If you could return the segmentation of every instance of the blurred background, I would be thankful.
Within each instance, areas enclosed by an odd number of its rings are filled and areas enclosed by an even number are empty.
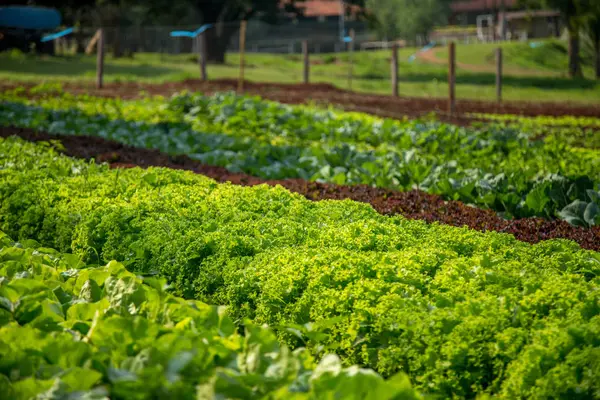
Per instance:
[[[106,82],[168,82],[200,78],[198,56],[205,53],[209,79],[237,78],[239,74],[240,28],[242,19],[247,21],[245,36],[245,78],[256,82],[299,83],[303,81],[303,42],[306,41],[310,58],[310,83],[325,83],[362,92],[389,94],[391,82],[391,47],[399,46],[399,79],[401,96],[442,97],[447,94],[448,42],[457,43],[457,96],[461,98],[488,100],[495,97],[496,48],[504,50],[504,98],[511,100],[544,100],[600,103],[600,1],[592,0],[195,0],[160,0],[149,2],[126,0],[0,1],[0,5],[0,79],[7,81],[48,80],[94,80],[96,72],[96,31],[103,27],[106,57],[104,74]],[[206,24],[211,26],[197,37],[173,36],[173,32],[192,32]]]

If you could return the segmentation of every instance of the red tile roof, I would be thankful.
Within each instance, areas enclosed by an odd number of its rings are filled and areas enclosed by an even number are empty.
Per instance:
[[[466,12],[488,10],[498,8],[500,8],[501,0],[456,0],[451,3],[451,7],[452,11],[456,13],[461,12]],[[515,7],[517,4],[517,0],[504,0],[505,4],[507,8]]]
[[[340,16],[342,8],[340,0],[304,0],[306,1],[296,2],[295,6],[300,9],[305,17],[317,17],[321,16],[326,17]],[[351,5],[345,4],[347,11],[349,8],[354,12],[359,12],[359,7]],[[282,0],[281,5],[289,2],[285,0]]]
[[[304,11],[303,12],[304,16],[309,17],[326,16],[324,17],[335,16],[339,16],[341,12],[341,5],[340,1],[334,0],[308,0],[306,1],[297,3],[298,8]]]
[[[553,10],[530,10],[532,11],[526,10],[528,11],[506,12],[506,19],[509,20],[529,18],[538,17],[536,18],[558,17],[561,15],[560,12]]]
[[[303,15],[307,17],[315,17],[322,16],[326,17],[339,16],[341,11],[341,4],[340,0],[307,0],[295,3],[297,8],[303,10]],[[456,13],[463,12],[481,11],[499,8],[502,0],[456,0],[451,3],[451,10]],[[517,6],[518,0],[504,0],[506,8],[512,8]],[[355,12],[359,12],[360,8],[356,6],[345,5],[350,8]],[[289,0],[281,0],[281,4],[289,3]]]
[[[340,0],[307,0],[295,3],[297,8],[303,10],[303,15],[307,17],[315,17],[322,16],[326,17],[339,16],[341,11],[341,4]],[[456,0],[451,3],[451,10],[456,13],[461,12],[480,11],[493,9],[500,7],[501,0]],[[511,8],[516,6],[518,0],[504,0],[506,8]],[[350,6],[346,3],[346,8],[351,7],[355,12],[360,9],[355,6]],[[289,1],[283,0],[281,2],[283,5]]]

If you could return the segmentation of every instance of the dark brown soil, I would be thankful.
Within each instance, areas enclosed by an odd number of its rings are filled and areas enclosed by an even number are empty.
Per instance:
[[[172,157],[158,151],[131,147],[96,137],[76,136],[61,136],[20,128],[0,127],[0,136],[5,137],[16,135],[31,141],[60,140],[65,148],[65,153],[70,156],[110,163],[113,168],[143,167],[156,166],[188,170],[208,176],[218,181],[250,186],[259,184],[280,185],[311,200],[336,199],[350,199],[371,204],[381,215],[401,214],[410,219],[417,219],[457,226],[466,226],[479,231],[494,231],[512,233],[518,240],[533,243],[548,239],[563,238],[577,241],[583,248],[600,251],[600,226],[588,229],[574,227],[563,221],[552,221],[536,218],[519,219],[510,221],[503,219],[493,212],[469,206],[457,201],[445,201],[441,197],[416,190],[404,192],[375,188],[366,185],[346,186],[310,182],[300,179],[274,180],[266,180],[240,173],[231,173],[224,168],[204,165],[185,156]]]
[[[465,115],[467,113],[496,113],[535,116],[539,115],[558,116],[570,115],[577,116],[600,117],[600,107],[591,105],[539,102],[507,102],[500,104],[488,101],[458,100],[456,114],[451,116],[447,114],[447,100],[440,98],[421,98],[395,97],[384,95],[376,95],[346,91],[329,84],[297,84],[255,83],[247,81],[244,88],[246,93],[285,103],[294,104],[313,102],[339,106],[347,110],[358,111],[389,118],[419,117],[435,112],[440,120],[465,126],[476,120]],[[64,90],[76,94],[87,94],[106,97],[135,98],[143,93],[168,96],[181,90],[200,91],[206,93],[237,90],[237,80],[229,79],[205,81],[195,80],[157,84],[135,83],[107,83],[103,89],[97,89],[90,83],[84,82],[64,83]],[[18,86],[32,87],[32,84],[0,83],[0,91]]]

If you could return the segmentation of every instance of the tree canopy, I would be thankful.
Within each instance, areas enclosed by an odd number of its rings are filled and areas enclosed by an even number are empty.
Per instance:
[[[446,23],[450,12],[450,0],[366,0],[365,5],[369,12],[375,19],[376,29],[380,37],[389,39],[400,38],[411,40],[415,39],[417,35],[427,36],[435,26]]]
[[[597,79],[600,79],[600,1],[590,1],[589,4],[588,15],[584,23],[584,30],[591,40],[595,63],[595,75]]]
[[[580,36],[584,27],[592,37],[595,34],[597,21],[600,17],[600,2],[597,0],[520,0],[520,4],[526,6],[533,8],[546,8],[560,11],[562,17],[566,24],[569,36],[569,75],[572,77],[583,77],[583,72],[581,67],[580,52]],[[600,76],[600,66],[597,66],[598,72]],[[597,53],[595,57],[600,57]]]
[[[302,0],[157,0],[150,1],[132,0],[15,0],[15,4],[25,4],[54,7],[59,9],[62,13],[65,24],[73,25],[81,23],[118,27],[132,23],[140,25],[186,25],[211,23],[215,25],[214,29],[207,30],[206,39],[209,61],[216,62],[224,62],[225,51],[231,38],[239,30],[239,25],[233,22],[254,18],[272,24],[283,21],[282,16],[287,13],[295,13],[301,16],[301,10],[297,6]],[[345,0],[346,4],[364,5],[364,0]],[[118,47],[118,43],[113,43],[113,52]]]

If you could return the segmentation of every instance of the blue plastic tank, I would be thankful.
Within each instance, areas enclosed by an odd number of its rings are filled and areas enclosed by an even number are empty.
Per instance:
[[[52,30],[57,28],[61,23],[61,15],[59,11],[55,9],[42,7],[10,6],[8,7],[0,7],[0,27],[13,28],[31,30]]]

